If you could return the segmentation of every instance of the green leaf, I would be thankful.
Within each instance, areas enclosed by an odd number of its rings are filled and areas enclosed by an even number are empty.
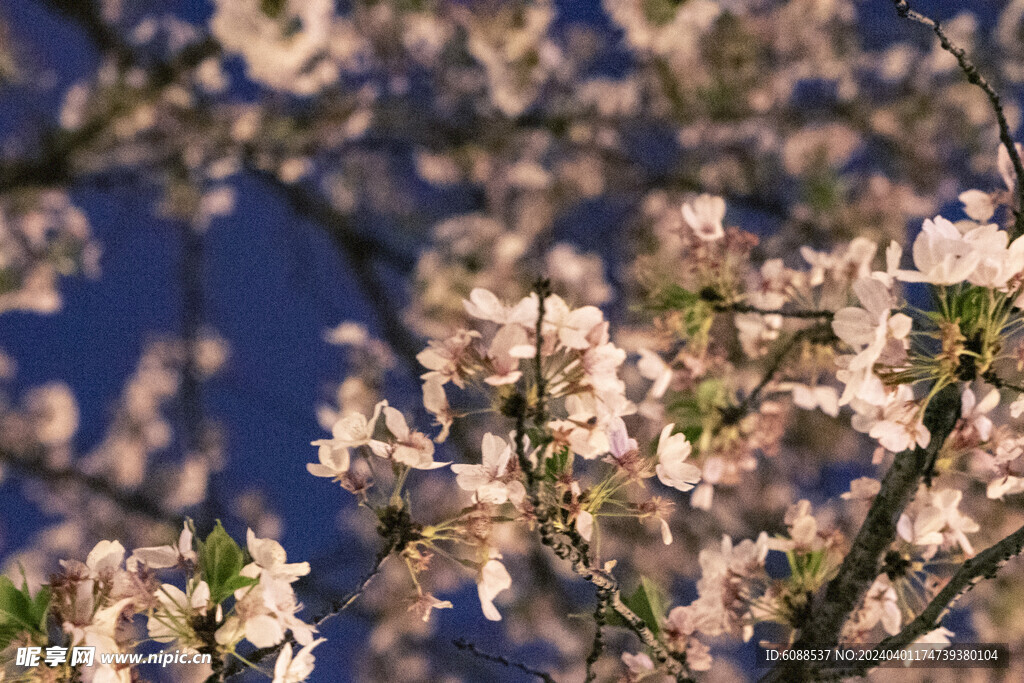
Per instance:
[[[199,543],[199,565],[203,576],[210,588],[212,603],[218,604],[231,596],[235,589],[249,584],[238,584],[239,575],[244,563],[244,554],[239,545],[231,538],[218,520],[214,529],[204,542]]]
[[[694,425],[683,428],[684,429],[680,430],[691,444],[697,444],[700,440],[703,430],[702,426]]]
[[[656,310],[687,310],[699,305],[702,301],[699,295],[674,284],[670,284],[663,288],[657,292],[652,294],[650,300],[650,307]]]
[[[45,633],[45,625],[50,602],[50,592],[48,588],[41,589],[33,599],[27,585],[19,590],[7,576],[0,576],[0,649],[6,647],[18,634],[26,631],[41,635]]]
[[[563,447],[552,454],[544,463],[545,469],[544,477],[548,480],[554,482],[566,469],[569,456],[569,451],[567,447]]]
[[[33,601],[33,607],[35,615],[37,619],[37,624],[40,632],[45,632],[46,628],[46,622],[52,596],[49,586],[43,586],[37,593]]]
[[[650,580],[645,577],[641,577],[641,582],[633,594],[622,600],[626,605],[643,620],[646,626],[656,635],[660,634],[661,622],[667,610],[668,601],[663,592]],[[626,626],[625,622],[615,612],[610,612],[607,616],[607,625],[618,626]]]
[[[259,582],[258,578],[248,577],[238,575],[228,580],[223,587],[223,590],[229,594],[234,593],[234,591],[251,586],[255,585]]]

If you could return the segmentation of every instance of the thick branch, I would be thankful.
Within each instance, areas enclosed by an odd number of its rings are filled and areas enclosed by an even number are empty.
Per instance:
[[[999,569],[1010,559],[1024,551],[1024,525],[1019,529],[965,562],[919,615],[898,634],[885,639],[878,645],[878,650],[896,650],[909,645],[939,627],[943,618],[958,600],[984,579],[994,578]],[[843,666],[842,675],[854,675],[863,674],[871,668],[866,662],[875,661],[867,657],[864,664],[859,664],[849,669]]]
[[[942,48],[954,56],[958,64],[970,83],[982,89],[988,98],[997,120],[1002,144],[1007,151],[1016,175],[1016,198],[1014,236],[1024,235],[1024,164],[1017,150],[1002,104],[1000,96],[967,57],[965,51],[951,42],[939,22],[911,9],[907,0],[893,0],[898,15],[929,27],[938,38]]]
[[[880,558],[895,538],[898,518],[911,500],[929,465],[935,458],[960,417],[960,388],[955,384],[946,386],[933,397],[925,413],[924,422],[932,437],[927,448],[918,447],[897,454],[885,477],[866,517],[838,571],[812,609],[811,616],[794,645],[797,649],[810,645],[827,647],[837,645],[842,627],[879,573]],[[776,668],[766,678],[770,680],[784,680],[806,672],[806,663],[798,662]]]
[[[596,680],[596,671],[594,671],[594,666],[600,658],[604,650],[603,629],[606,622],[608,606],[607,607],[608,597],[599,591],[598,598],[598,604],[595,610],[594,616],[595,622],[595,632],[590,652],[587,657],[586,662],[586,674],[585,683],[589,683]]]
[[[897,648],[910,644],[922,636],[938,628],[942,619],[957,601],[983,579],[994,578],[999,569],[1010,559],[1024,551],[1024,525],[1019,529],[965,562],[922,612],[897,635],[884,640],[880,643],[879,648]]]

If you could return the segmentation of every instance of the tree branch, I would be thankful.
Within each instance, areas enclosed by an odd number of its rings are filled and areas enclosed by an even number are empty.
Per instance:
[[[460,638],[451,642],[460,650],[466,651],[478,658],[499,664],[508,668],[516,668],[526,673],[538,678],[545,683],[556,683],[554,678],[550,675],[542,671],[530,667],[522,663],[507,658],[501,655],[492,654],[481,650],[474,644],[464,639]]]
[[[884,639],[877,647],[878,651],[897,650],[913,643],[919,638],[937,629],[945,616],[958,600],[984,579],[994,578],[999,569],[1011,558],[1020,554],[1024,548],[1024,525],[1017,530],[964,563],[918,616],[903,628],[899,634]],[[876,660],[869,657],[849,668],[842,666],[842,675],[862,675],[871,669]]]
[[[75,483],[117,504],[126,512],[140,515],[155,521],[174,526],[180,525],[182,517],[162,508],[158,503],[146,496],[122,489],[113,484],[109,480],[82,472],[71,467],[57,467],[47,463],[41,452],[21,456],[3,449],[0,453],[0,462],[18,472],[48,484],[61,483]]]
[[[988,98],[997,120],[1002,144],[1008,153],[1016,175],[1016,207],[1014,208],[1015,222],[1013,233],[1014,237],[1024,235],[1024,164],[1017,150],[999,95],[990,84],[967,57],[965,51],[951,42],[939,22],[912,9],[906,0],[894,0],[896,11],[899,16],[929,27],[938,38],[942,48],[954,56],[961,70],[966,76],[968,81],[982,89]]]
[[[943,388],[932,398],[925,412],[924,423],[932,436],[927,448],[918,447],[898,453],[882,481],[880,490],[874,499],[866,517],[836,575],[828,584],[823,594],[816,600],[809,619],[794,644],[795,648],[814,646],[830,647],[837,644],[842,627],[879,573],[880,558],[895,538],[898,518],[912,499],[921,480],[955,426],[961,411],[959,386],[952,384]],[[781,681],[796,677],[800,681],[814,665],[806,662],[792,662],[775,668],[764,680]]]
[[[836,338],[830,326],[824,323],[799,330],[783,344],[768,364],[759,381],[736,406],[727,406],[720,409],[724,423],[734,424],[746,416],[751,408],[759,399],[764,390],[775,378],[782,368],[790,353],[804,340],[821,343],[834,341]]]
[[[731,303],[714,303],[713,307],[716,312],[749,313],[755,313],[761,315],[777,315],[783,318],[802,319],[818,319],[831,320],[835,314],[832,310],[774,310],[761,308],[742,302],[733,302]]]
[[[593,668],[602,655],[604,649],[603,628],[607,620],[608,598],[603,592],[598,591],[598,604],[595,610],[594,616],[595,622],[595,632],[590,652],[587,657],[586,662],[586,674],[585,683],[590,683],[596,679],[596,673]]]
[[[1014,532],[965,562],[922,612],[897,635],[885,639],[879,645],[880,649],[901,647],[909,644],[939,627],[941,621],[956,602],[982,580],[994,578],[999,569],[1010,559],[1020,554],[1024,548],[1024,525]]]
[[[525,449],[526,430],[525,425],[527,405],[525,397],[520,396],[516,418],[515,447],[518,462],[523,470],[527,483],[527,497],[534,511],[538,524],[538,530],[543,544],[551,548],[555,555],[569,563],[576,574],[594,585],[601,600],[624,620],[627,626],[651,651],[656,659],[678,682],[689,681],[685,660],[670,652],[640,617],[624,603],[617,579],[610,572],[593,566],[589,554],[589,546],[576,529],[557,522],[560,518],[558,509],[547,505],[541,501],[538,489],[538,481]],[[535,364],[541,368],[543,340],[542,334],[545,311],[546,284],[542,281],[535,287],[539,296]],[[546,416],[541,410],[544,403],[538,399],[538,407],[534,414],[534,425],[539,429],[547,429]]]

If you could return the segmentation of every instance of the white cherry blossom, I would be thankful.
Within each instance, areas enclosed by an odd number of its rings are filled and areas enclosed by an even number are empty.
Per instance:
[[[481,465],[461,464],[453,464],[450,469],[457,474],[456,483],[464,490],[473,492],[475,500],[482,503],[501,504],[510,501],[517,505],[521,504],[527,494],[524,485],[515,476],[515,456],[512,446],[499,437],[491,433],[486,433],[483,438],[481,449]]]
[[[908,282],[926,282],[937,285],[952,285],[966,280],[975,269],[980,260],[980,254],[971,243],[967,241],[954,224],[939,215],[934,218],[925,220],[921,230],[913,245],[913,257],[916,271],[901,270],[897,274],[898,279]]]
[[[312,653],[313,649],[326,640],[321,638],[313,641],[299,650],[293,657],[292,643],[286,643],[279,654],[275,664],[272,683],[300,683],[308,678],[314,668],[315,658]]]
[[[657,448],[657,464],[655,470],[660,482],[681,491],[689,491],[701,480],[701,469],[686,461],[692,451],[692,447],[684,434],[672,434],[675,427],[674,423],[665,426],[660,435]]]
[[[492,556],[481,568],[477,580],[478,595],[484,615],[490,621],[501,621],[501,616],[493,602],[496,596],[503,591],[511,587],[511,578],[506,568],[500,561],[500,554],[492,550]]]
[[[682,206],[682,214],[684,221],[697,237],[705,241],[712,242],[721,239],[724,235],[723,221],[726,213],[726,205],[723,198],[706,194],[702,194]]]

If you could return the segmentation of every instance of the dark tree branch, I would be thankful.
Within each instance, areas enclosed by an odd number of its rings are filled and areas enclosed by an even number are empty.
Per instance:
[[[910,644],[922,636],[938,628],[943,618],[958,600],[982,580],[994,578],[999,569],[1008,561],[1021,553],[1024,548],[1024,525],[1019,529],[965,562],[922,612],[898,634],[882,641],[879,645],[880,649],[897,648]]]
[[[938,628],[942,620],[958,600],[984,579],[994,578],[1001,567],[1024,550],[1024,526],[964,563],[915,619],[905,626],[899,634],[884,639],[877,647],[878,651],[897,650],[907,646]],[[843,676],[862,675],[872,668],[871,662],[878,661],[869,657],[850,667],[840,667]]]
[[[595,610],[594,616],[595,622],[595,632],[590,652],[586,659],[586,674],[585,683],[589,683],[596,680],[596,673],[594,670],[594,666],[600,658],[604,649],[603,628],[607,620],[608,601],[608,597],[601,592],[598,593],[598,604]]]
[[[560,514],[558,508],[550,506],[541,500],[536,474],[526,452],[526,423],[527,401],[520,395],[518,403],[514,443],[517,460],[526,478],[527,498],[535,514],[542,543],[551,548],[556,556],[568,562],[576,574],[594,585],[598,592],[598,599],[606,604],[606,608],[614,611],[653,654],[656,661],[665,667],[677,682],[689,681],[685,660],[669,650],[643,620],[624,602],[618,581],[609,571],[593,566],[590,556],[589,546],[576,529],[560,523]],[[534,363],[542,369],[542,333],[548,284],[542,280],[535,286],[539,300]],[[548,430],[544,401],[538,400],[534,413],[534,427],[540,430]]]
[[[1001,142],[1008,153],[1016,175],[1016,205],[1014,209],[1015,221],[1013,232],[1014,236],[1024,235],[1024,164],[1018,151],[1009,126],[1000,97],[991,85],[979,71],[976,66],[966,55],[965,51],[952,43],[939,22],[912,9],[906,0],[894,0],[896,11],[899,16],[929,27],[936,34],[942,48],[954,56],[961,70],[966,76],[968,81],[982,89],[988,98],[998,123]]]
[[[153,100],[184,73],[199,65],[204,60],[221,52],[219,44],[210,37],[183,48],[172,59],[156,61],[145,65],[149,78],[142,97],[132,102],[112,102],[74,131],[69,131],[56,127],[40,137],[41,153],[35,159],[14,159],[0,160],[0,193],[17,189],[54,186],[71,180],[74,176],[74,156],[105,135],[115,118],[144,102]],[[138,53],[105,23],[95,0],[44,0],[45,4],[81,27],[99,53],[113,56],[121,67],[143,66],[143,61]]]
[[[749,313],[753,313],[761,315],[778,315],[784,318],[801,319],[807,319],[811,320],[818,319],[831,320],[835,314],[833,311],[823,310],[775,310],[765,309],[741,302],[735,302],[731,303],[716,303],[712,305],[716,312]]]
[[[453,645],[460,650],[468,652],[474,656],[484,660],[496,663],[508,668],[515,668],[538,678],[545,683],[555,683],[555,679],[551,675],[500,655],[493,654],[480,650],[477,646],[470,642],[460,638],[453,641]]]
[[[880,572],[880,558],[895,538],[898,518],[912,499],[921,480],[955,426],[961,414],[960,389],[953,383],[941,389],[932,399],[925,412],[924,423],[932,436],[927,448],[918,447],[898,453],[882,481],[880,490],[874,499],[866,517],[836,575],[814,602],[810,618],[794,644],[795,648],[814,646],[830,647],[837,644],[842,627]],[[777,667],[764,680],[782,681],[794,678],[802,681],[813,666],[806,662],[793,662]]]
[[[818,343],[830,343],[836,339],[831,327],[826,324],[820,324],[802,329],[791,336],[776,352],[775,356],[770,360],[759,381],[743,399],[735,406],[728,406],[722,409],[723,420],[729,423],[735,423],[744,417],[758,402],[762,393],[775,378],[782,369],[789,356],[798,346],[801,342],[806,340]]]
[[[996,374],[994,370],[988,370],[982,377],[986,382],[999,389],[1006,389],[1018,392],[1019,393],[1024,393],[1024,386],[1015,384],[1003,379]]]

